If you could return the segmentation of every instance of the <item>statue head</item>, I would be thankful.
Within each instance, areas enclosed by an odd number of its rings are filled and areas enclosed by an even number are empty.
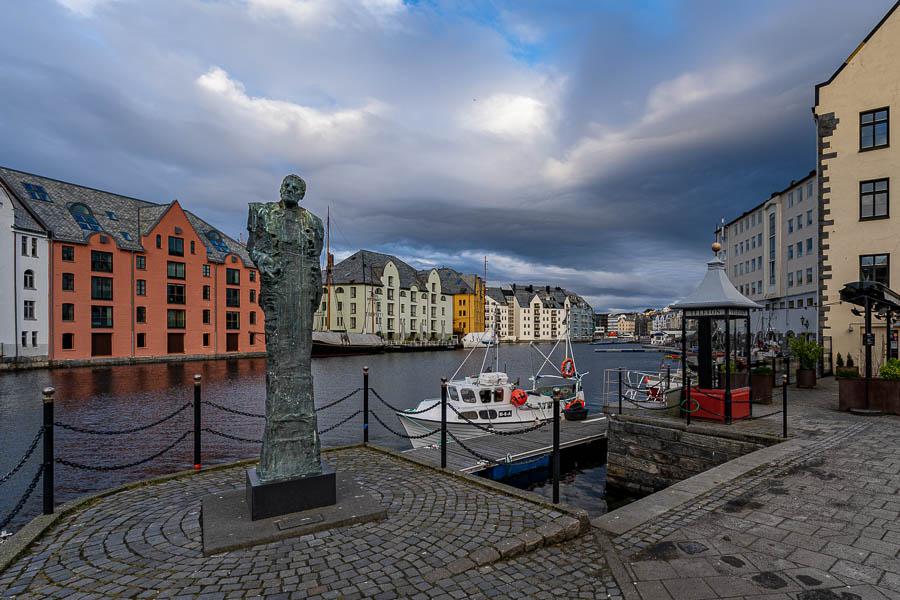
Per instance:
[[[298,206],[300,201],[304,198],[306,189],[305,181],[297,175],[291,174],[284,178],[280,191],[282,204],[287,208],[294,208]]]

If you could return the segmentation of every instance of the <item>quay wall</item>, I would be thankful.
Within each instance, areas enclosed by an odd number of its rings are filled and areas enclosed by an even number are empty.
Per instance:
[[[20,358],[16,360],[0,360],[0,372],[47,368],[101,367],[119,365],[132,365],[158,363],[218,360],[227,359],[265,358],[266,352],[235,352],[212,354],[186,354],[138,357],[114,357],[60,360],[48,360],[44,357],[37,359]]]
[[[693,424],[689,426],[680,421],[624,415],[610,415],[608,434],[607,487],[615,487],[637,495],[654,493],[714,467],[759,449],[779,443],[784,440],[772,436],[744,433],[706,424]]]

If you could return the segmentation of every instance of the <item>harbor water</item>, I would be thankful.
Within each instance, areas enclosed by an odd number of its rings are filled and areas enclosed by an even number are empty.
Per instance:
[[[265,359],[237,359],[12,372],[0,373],[0,476],[7,474],[25,453],[42,423],[41,388],[55,386],[55,421],[93,430],[129,429],[159,420],[193,400],[193,375],[202,374],[202,399],[248,413],[265,413]],[[411,408],[424,398],[440,398],[440,378],[452,376],[469,351],[447,350],[312,359],[317,407],[329,404],[362,386],[363,366],[370,367],[370,386],[387,402],[400,409]],[[84,465],[107,467],[136,462],[165,448],[193,427],[193,412],[190,406],[175,417],[148,429],[124,435],[91,435],[55,427],[55,456]],[[191,435],[159,458],[124,470],[83,470],[57,464],[55,470],[56,502],[136,480],[193,467]],[[604,369],[619,367],[657,371],[664,359],[662,353],[596,353],[590,344],[575,344],[574,351],[579,371],[589,373],[584,379],[587,407],[599,412]],[[568,472],[561,492],[574,505],[602,496],[603,466],[578,460]],[[202,426],[239,438],[260,439],[264,420],[234,414],[203,404]],[[203,465],[208,465],[258,456],[259,444],[204,433],[202,437]],[[528,377],[542,365],[543,358],[529,345],[515,344],[500,347],[500,368],[528,388]],[[41,462],[41,444],[19,472],[0,487],[0,520],[13,509]],[[321,437],[324,447],[362,442],[362,417],[358,415]],[[318,414],[320,431],[341,421],[362,407],[362,393],[358,393]],[[369,441],[400,450],[410,448],[409,441],[396,437],[371,416]],[[13,532],[41,511],[41,484],[7,530]],[[372,395],[368,405],[390,428],[403,432],[395,414]],[[484,352],[478,349],[459,372],[458,377],[479,373]],[[540,480],[520,483],[542,494]],[[546,354],[552,346],[544,343],[537,347]]]

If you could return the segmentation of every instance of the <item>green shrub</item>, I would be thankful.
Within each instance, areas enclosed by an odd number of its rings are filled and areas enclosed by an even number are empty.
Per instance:
[[[791,337],[788,339],[790,355],[800,363],[800,368],[805,369],[815,369],[816,364],[822,353],[822,346],[812,341],[809,341],[803,337]]]
[[[731,374],[736,372],[735,367],[735,361],[730,359],[729,364]],[[726,366],[724,362],[722,364],[718,365],[718,369],[721,373],[726,371]]]
[[[836,370],[835,377],[839,379],[843,378],[852,379],[859,379],[860,375],[856,369],[841,368]]]
[[[837,353],[836,358],[836,367],[841,368],[839,367],[844,367],[844,363],[843,358],[840,353]]]
[[[880,368],[880,378],[887,380],[900,381],[900,360],[892,358],[886,362],[886,364]]]
[[[853,367],[855,366],[852,355],[848,352],[846,366],[849,367]]]
[[[772,371],[771,367],[764,365],[754,368],[753,373],[755,375],[771,375]]]

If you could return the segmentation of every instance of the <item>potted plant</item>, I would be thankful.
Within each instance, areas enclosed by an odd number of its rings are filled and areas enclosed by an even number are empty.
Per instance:
[[[739,367],[744,367],[741,365],[736,365],[734,360],[729,361],[729,365],[731,376],[731,388],[733,389],[747,387],[748,383],[748,375],[745,370],[741,368],[742,372],[738,372]],[[718,365],[718,389],[725,389],[725,379],[726,367],[724,363]]]
[[[772,371],[771,367],[765,365],[761,365],[754,368],[751,373],[750,380],[752,391],[752,396],[751,401],[760,404],[772,404],[772,394],[773,390]]]
[[[797,376],[797,386],[804,388],[813,388],[816,384],[816,364],[822,353],[822,346],[803,337],[793,337],[789,339],[789,350],[791,357],[798,361],[799,367],[796,372]]]
[[[848,352],[847,357],[847,363],[846,366],[840,353],[838,352],[835,365],[835,377],[839,379],[842,378],[858,378],[859,376],[858,368],[854,365],[852,357]]]

